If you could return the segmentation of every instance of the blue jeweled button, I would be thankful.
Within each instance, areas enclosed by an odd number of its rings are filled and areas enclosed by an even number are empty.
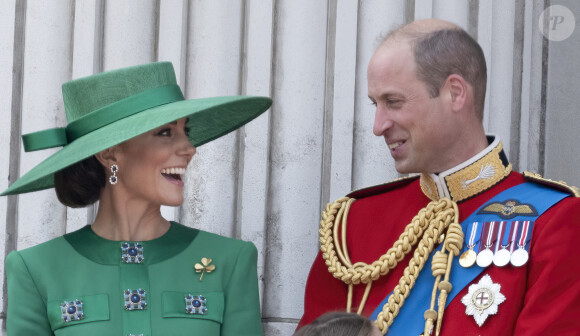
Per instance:
[[[186,307],[185,306],[186,313],[191,314],[199,314],[203,315],[207,314],[207,301],[205,297],[201,295],[193,295],[189,294],[185,297],[185,301]]]
[[[137,303],[141,300],[141,296],[138,294],[135,294],[131,295],[131,299],[130,297],[131,302],[136,303]]]
[[[140,243],[136,243],[124,242],[121,246],[122,253],[121,258],[124,263],[140,263],[144,260],[143,251],[143,247]]]
[[[124,291],[124,305],[125,309],[130,311],[135,310],[142,310],[146,309],[147,305],[146,298],[146,293],[143,289],[134,290],[128,289]]]
[[[72,321],[80,320],[84,318],[83,308],[83,304],[81,300],[76,299],[72,301],[64,301],[61,305],[61,317],[65,323]]]

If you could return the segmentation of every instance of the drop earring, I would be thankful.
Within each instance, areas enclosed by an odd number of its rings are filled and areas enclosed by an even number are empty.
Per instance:
[[[112,164],[110,168],[112,174],[109,178],[109,182],[111,185],[115,185],[118,181],[117,175],[118,169],[119,169],[117,164]]]

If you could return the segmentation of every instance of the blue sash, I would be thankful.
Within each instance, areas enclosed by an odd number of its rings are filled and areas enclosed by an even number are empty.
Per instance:
[[[420,335],[424,330],[424,312],[429,309],[432,292],[435,279],[431,271],[431,264],[434,253],[442,248],[442,243],[430,256],[420,273],[415,284],[394,322],[389,328],[387,335]],[[511,217],[509,221],[533,221],[551,207],[569,195],[569,194],[534,183],[526,182],[508,189],[497,195],[483,205],[473,213],[461,224],[463,232],[467,232],[468,226],[474,222],[485,222],[503,220],[496,214],[477,214],[482,208],[492,202],[498,202],[502,203],[507,200],[520,200],[535,207],[537,211],[536,217],[524,216]],[[450,303],[457,294],[485,269],[476,265],[469,268],[459,266],[459,256],[453,260],[452,270],[450,276],[450,281],[454,288],[448,296],[446,306]],[[375,320],[392,293],[392,292],[379,304],[369,319]]]

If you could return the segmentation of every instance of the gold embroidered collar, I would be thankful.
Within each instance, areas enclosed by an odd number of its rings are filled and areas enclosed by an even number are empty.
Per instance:
[[[474,196],[492,187],[509,175],[512,170],[512,165],[508,161],[503,149],[503,146],[498,136],[488,135],[489,146],[479,153],[467,161],[442,173],[436,174],[430,174],[422,173],[420,183],[423,193],[432,200],[438,200],[444,197],[450,198],[456,203]]]

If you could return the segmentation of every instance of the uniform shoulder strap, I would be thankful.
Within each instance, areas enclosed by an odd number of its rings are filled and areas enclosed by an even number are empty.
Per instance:
[[[575,186],[571,186],[566,183],[567,182],[552,180],[543,177],[539,174],[526,171],[522,174],[526,180],[544,185],[564,192],[569,194],[575,197],[580,197],[580,190]]]
[[[389,182],[360,189],[351,192],[346,196],[352,198],[359,199],[384,193],[388,191],[393,190],[400,187],[408,184],[418,179],[421,175],[410,175],[412,176],[401,177],[393,180]]]

